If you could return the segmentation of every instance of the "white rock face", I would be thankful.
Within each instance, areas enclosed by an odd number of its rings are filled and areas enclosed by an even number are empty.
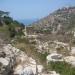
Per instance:
[[[75,47],[72,47],[71,54],[71,55],[75,55]]]
[[[14,70],[14,74],[18,74],[21,75],[19,74],[27,75],[36,74],[36,64],[35,60],[30,57],[26,56],[28,55],[23,55],[23,53],[21,57],[19,57],[19,60],[17,57],[18,63],[17,61],[18,65],[17,65]],[[37,65],[38,71],[38,73],[41,73],[42,72],[43,66],[41,65]]]
[[[3,48],[4,53],[5,52],[8,57],[14,57],[12,56],[19,54],[17,53],[21,51],[20,50],[14,47],[10,44],[7,45],[6,44]]]
[[[2,66],[7,67],[7,66],[9,67],[9,66],[12,65],[14,68],[13,68],[14,74],[18,74],[18,75],[31,75],[31,74],[36,74],[36,61],[30,57],[29,57],[22,51],[14,47],[11,44],[5,45],[2,50],[2,52],[4,52],[5,55],[5,57],[0,57],[0,62],[2,64]],[[39,65],[37,64],[38,73],[41,73],[42,72],[43,66],[42,65]],[[10,68],[8,68],[8,72],[10,70],[11,67]],[[0,51],[0,56],[3,56],[1,55],[1,51]],[[16,65],[14,65],[15,63]],[[6,75],[8,75],[8,73]],[[9,64],[11,64],[9,65]],[[2,69],[3,70],[3,69]],[[4,72],[4,71],[3,72]]]
[[[75,56],[66,56],[68,57],[64,57],[65,62],[66,62],[72,65],[73,66],[75,66]]]
[[[32,71],[31,67],[28,67],[24,68],[21,74],[22,75],[34,75],[33,70]]]
[[[63,61],[62,55],[61,54],[53,53],[49,55],[48,55],[46,59],[47,59],[47,62],[54,61],[54,62],[59,61]]]
[[[10,63],[9,62],[8,60],[4,58],[0,58],[0,63],[1,63],[5,66],[6,66]]]
[[[0,66],[0,72],[2,75],[6,75],[4,74],[8,75],[9,71],[10,73],[11,68],[14,64],[15,60],[14,62],[14,53],[12,53],[12,49],[14,51],[12,48],[12,47],[9,43],[8,45],[4,45],[2,49],[0,49],[0,62],[2,66]]]

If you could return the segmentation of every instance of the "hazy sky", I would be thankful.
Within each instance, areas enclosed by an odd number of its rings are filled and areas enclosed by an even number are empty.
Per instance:
[[[48,15],[51,11],[52,12],[57,9],[62,7],[69,6],[74,6],[75,4],[75,0],[0,0],[0,10],[9,11],[11,16],[15,19],[31,19],[38,18],[38,19]]]

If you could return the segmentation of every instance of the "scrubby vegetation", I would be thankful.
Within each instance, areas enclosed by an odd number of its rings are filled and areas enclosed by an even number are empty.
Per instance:
[[[48,69],[51,70],[55,70],[56,72],[61,74],[62,75],[75,75],[75,67],[74,67],[69,64],[65,62],[50,62],[48,65]]]
[[[9,16],[9,12],[0,11],[0,32],[4,33],[5,35],[6,33],[9,38],[14,38],[12,37],[23,35],[22,29],[24,28],[24,25],[15,20],[14,20],[10,17]]]
[[[42,64],[40,63],[45,64],[46,64],[46,57],[48,54],[49,53],[45,53],[43,54],[38,52],[33,44],[29,43],[29,39],[25,38],[19,38],[16,40],[15,41],[13,45],[18,48],[24,51],[27,55],[32,57],[33,58],[39,63]]]

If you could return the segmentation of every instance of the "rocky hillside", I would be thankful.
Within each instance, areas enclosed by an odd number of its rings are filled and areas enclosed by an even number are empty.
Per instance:
[[[67,32],[72,29],[74,30],[75,28],[74,29],[75,25],[75,7],[64,7],[66,8],[59,9],[54,12],[50,14],[46,17],[45,17],[42,19],[41,19],[38,21],[34,23],[33,24],[34,29],[38,32],[47,33],[60,33],[65,34],[63,33]]]

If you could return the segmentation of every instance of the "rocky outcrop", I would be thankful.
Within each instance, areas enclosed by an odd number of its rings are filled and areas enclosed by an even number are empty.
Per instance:
[[[17,75],[15,74],[20,75],[33,75],[37,73],[35,72],[41,73],[43,69],[43,66],[42,65],[38,65],[35,60],[30,57],[28,57],[25,53],[18,49],[14,47],[10,44],[6,45],[4,45],[2,49],[1,51],[0,49],[0,75]]]
[[[13,66],[15,65],[16,61],[15,62],[16,58],[16,54],[18,54],[14,51],[17,50],[15,51],[19,50],[13,47],[9,44],[8,45],[4,45],[2,49],[0,49],[0,65],[1,63],[0,67],[1,65],[0,70],[0,74],[3,75],[11,75],[10,72],[13,71]]]

